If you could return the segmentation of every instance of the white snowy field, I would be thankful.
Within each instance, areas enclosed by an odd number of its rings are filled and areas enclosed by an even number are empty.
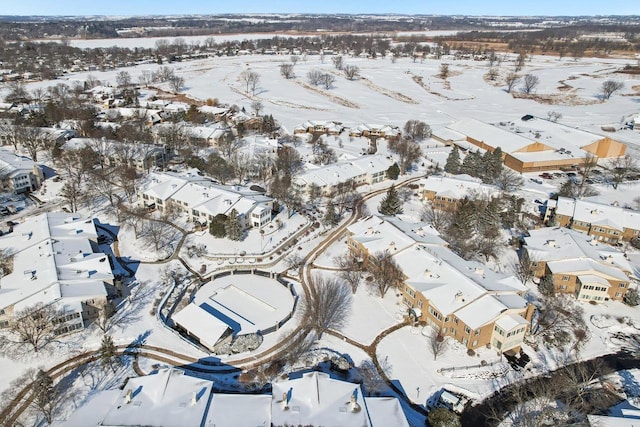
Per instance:
[[[614,72],[632,61],[623,59],[582,58],[578,61],[546,56],[534,56],[519,74],[531,73],[541,80],[534,93],[541,96],[558,95],[553,105],[535,100],[513,97],[500,83],[505,75],[514,69],[512,60],[501,63],[498,67],[500,74],[497,86],[484,80],[489,65],[482,61],[443,59],[430,59],[414,62],[408,58],[400,58],[394,63],[389,59],[368,59],[345,57],[344,63],[360,67],[361,79],[350,81],[334,67],[329,57],[309,56],[295,66],[296,78],[287,80],[280,75],[279,66],[290,59],[285,56],[251,55],[247,56],[225,57],[169,64],[185,81],[184,94],[200,99],[217,98],[221,103],[235,104],[250,111],[253,100],[260,100],[264,106],[263,113],[271,114],[289,131],[306,120],[335,120],[347,124],[370,123],[402,126],[408,119],[421,119],[435,128],[468,116],[489,122],[508,121],[530,114],[545,118],[550,110],[562,113],[561,123],[601,132],[600,125],[619,125],[622,118],[638,113],[638,88],[640,77]],[[30,89],[49,86],[61,82],[85,81],[89,74],[102,81],[113,84],[118,71],[71,73],[61,79],[30,84]],[[309,87],[306,76],[311,69],[334,74],[336,79],[331,89],[327,90],[322,87]],[[624,89],[603,103],[598,96],[600,86],[607,78],[624,82]],[[260,74],[260,84],[255,94],[249,93],[239,76],[246,69]],[[609,136],[640,145],[638,132],[623,130]],[[156,70],[161,65],[145,64],[126,69],[136,82],[143,70]],[[446,83],[438,76],[441,63],[450,63],[450,76]],[[571,87],[562,91],[557,88],[564,83]],[[513,92],[519,92],[521,85],[516,85]]]

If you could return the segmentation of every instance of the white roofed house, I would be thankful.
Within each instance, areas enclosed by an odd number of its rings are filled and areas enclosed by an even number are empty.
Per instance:
[[[368,156],[364,156],[354,160],[338,162],[321,167],[308,168],[307,170],[293,177],[293,184],[306,196],[311,186],[316,185],[322,190],[323,194],[328,195],[341,189],[346,188],[348,189],[367,184],[374,184],[383,181],[386,177],[386,172],[393,162],[385,156],[379,155],[372,155]]]
[[[80,217],[76,214],[59,212],[42,214],[26,221],[15,228],[13,233],[0,237],[0,246],[9,249],[13,254],[13,272],[0,279],[0,326],[6,327],[15,320],[15,315],[35,305],[53,305],[61,314],[62,318],[56,322],[55,334],[63,334],[84,327],[98,316],[100,308],[105,304],[110,289],[114,282],[110,261],[106,254],[97,252],[97,234],[93,220]]]
[[[230,186],[218,184],[209,179],[198,174],[198,170],[191,170],[183,173],[168,172],[164,173],[152,173],[139,189],[138,194],[141,205],[149,208],[153,207],[163,212],[169,205],[188,216],[190,221],[197,221],[204,223],[212,221],[217,214],[229,215],[234,209],[246,228],[259,228],[270,222],[273,203],[271,198],[241,186]]]
[[[605,204],[589,199],[577,200],[559,196],[554,214],[559,226],[571,228],[589,235],[600,241],[614,244],[622,241],[630,241],[633,237],[640,237],[640,213],[614,205]]]
[[[332,121],[306,121],[294,129],[294,134],[306,133],[315,134],[319,134],[338,135],[344,131],[345,127],[341,123]]]
[[[41,185],[44,180],[42,168],[29,158],[16,155],[10,151],[5,149],[0,149],[0,188],[14,193],[23,193],[37,190]]]
[[[400,290],[409,315],[441,330],[443,335],[452,337],[470,349],[489,345],[503,352],[518,349],[527,331],[533,308],[524,298],[527,288],[514,276],[496,273],[473,261],[466,261],[450,251],[435,230],[429,231],[422,226],[414,224],[399,227],[386,220],[372,215],[348,227],[347,245],[354,255],[365,262],[373,255],[386,250],[394,259],[402,272],[404,280]]]

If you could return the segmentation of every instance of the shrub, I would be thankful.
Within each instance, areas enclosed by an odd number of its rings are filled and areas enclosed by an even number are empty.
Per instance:
[[[475,356],[476,353],[475,352],[473,349],[468,349],[467,354],[469,356]]]

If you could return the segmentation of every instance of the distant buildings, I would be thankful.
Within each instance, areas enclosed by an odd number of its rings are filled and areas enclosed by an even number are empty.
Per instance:
[[[432,326],[445,336],[451,337],[470,349],[476,349],[483,346],[492,347],[502,352],[518,350],[521,345],[534,309],[524,298],[527,288],[514,276],[493,272],[480,263],[464,260],[449,250],[434,230],[425,225],[408,225],[396,220],[388,220],[373,216],[360,220],[348,228],[347,245],[356,258],[365,263],[375,261],[374,255],[385,252],[394,259],[402,271],[404,279],[401,291],[409,315]]]
[[[202,176],[195,169],[181,173],[172,172],[156,173],[151,173],[137,191],[140,206],[155,209],[164,212],[168,209],[174,209],[187,215],[190,221],[198,221],[202,223],[209,223],[219,214],[229,215],[232,210],[236,211],[245,228],[259,228],[271,222],[273,199],[264,195],[241,186],[229,186],[217,184],[212,180]]]
[[[494,125],[470,118],[460,120],[444,128],[433,131],[432,137],[448,145],[455,144],[464,149],[480,149],[492,152],[499,146],[503,152],[504,164],[519,172],[528,172],[560,169],[583,165],[586,159],[592,156],[598,159],[603,159],[624,156],[627,146],[610,138],[531,116],[525,116],[521,120],[501,122]]]
[[[359,385],[331,378],[328,374],[317,372],[306,373],[300,377],[272,383],[272,394],[228,394],[212,392],[213,382],[187,375],[172,367],[147,376],[129,379],[122,389],[98,393],[62,424],[68,427],[92,425],[109,426],[131,426],[170,427],[196,426],[227,427],[250,426],[322,426],[365,427],[382,426],[409,427],[408,422],[399,401],[392,397],[365,397]]]
[[[5,149],[0,149],[0,187],[5,191],[9,191],[15,193],[23,193],[37,190],[45,179],[41,167],[32,160],[26,157],[17,155]]]
[[[53,304],[61,315],[61,319],[57,324],[54,332],[58,335],[84,328],[91,321],[97,317],[101,308],[106,302],[108,291],[115,283],[108,255],[98,252],[96,229],[93,220],[81,217],[76,214],[57,212],[38,215],[15,227],[14,231],[0,238],[0,247],[10,250],[13,255],[13,271],[0,279],[0,327],[4,328],[16,320],[15,315],[22,311],[38,304],[48,305]]]

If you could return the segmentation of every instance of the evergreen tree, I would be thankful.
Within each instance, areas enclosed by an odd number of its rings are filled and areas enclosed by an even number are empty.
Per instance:
[[[232,240],[238,241],[242,240],[244,236],[244,232],[242,222],[235,209],[231,209],[233,210],[230,212],[224,227],[227,237]]]
[[[57,391],[53,384],[53,380],[47,373],[40,369],[37,373],[34,381],[32,385],[32,394],[33,398],[32,403],[45,418],[48,424],[51,424],[52,420],[53,412],[55,408],[57,399]]]
[[[217,214],[211,222],[209,226],[209,231],[211,235],[218,238],[222,238],[226,237],[226,228],[225,226],[227,222],[227,216],[223,214]]]
[[[398,193],[394,186],[392,185],[378,207],[379,212],[384,215],[392,216],[403,213],[402,202],[399,197]]]
[[[400,169],[399,164],[395,163],[389,167],[386,172],[386,176],[388,179],[395,180],[397,179],[400,173]]]
[[[501,205],[499,198],[492,198],[484,207],[481,214],[477,216],[477,228],[479,234],[488,239],[494,239],[498,237],[501,223],[500,211]]]
[[[334,226],[338,223],[338,219],[336,213],[335,207],[332,201],[327,206],[327,208],[324,216],[322,221],[325,226],[329,227]]]
[[[456,174],[460,173],[461,165],[460,154],[457,146],[454,146],[452,150],[448,156],[444,167],[444,171],[451,174]]]
[[[468,175],[476,177],[480,176],[482,168],[482,157],[479,153],[475,152],[468,152],[463,161],[460,169],[460,173],[468,174]]]
[[[430,411],[427,418],[429,426],[436,427],[459,427],[462,425],[458,415],[451,411],[445,408],[436,408]]]
[[[117,358],[116,349],[115,345],[111,336],[107,335],[104,335],[101,344],[99,351],[99,358],[103,369],[109,367],[115,372],[113,361]]]
[[[474,202],[466,196],[458,205],[447,231],[448,238],[451,244],[458,254],[464,258],[468,256],[473,247],[473,240],[476,222],[476,212],[477,208]]]

